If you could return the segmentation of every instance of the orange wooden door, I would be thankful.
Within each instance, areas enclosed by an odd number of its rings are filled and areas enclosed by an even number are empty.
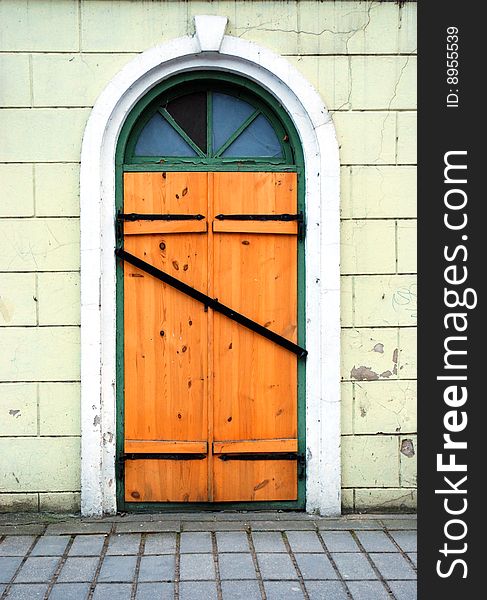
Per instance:
[[[297,499],[297,463],[283,453],[297,453],[297,355],[201,304],[126,262],[124,266],[124,342],[125,416],[124,436],[125,462],[125,500],[131,502],[229,502]],[[232,215],[297,213],[296,175],[292,173],[126,173],[124,179],[124,213],[188,215],[205,215],[200,220],[135,220],[124,224],[124,249],[295,343],[297,340],[297,222],[291,221],[232,220]]]

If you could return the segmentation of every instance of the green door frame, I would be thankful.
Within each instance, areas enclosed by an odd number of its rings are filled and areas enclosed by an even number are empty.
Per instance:
[[[147,93],[135,106],[127,117],[119,136],[116,153],[116,212],[123,208],[123,176],[125,172],[197,171],[202,172],[235,171],[249,172],[296,172],[298,184],[298,210],[306,216],[305,201],[304,157],[298,134],[290,117],[273,96],[251,81],[237,75],[214,71],[202,71],[178,75],[160,83]],[[208,130],[209,156],[199,156],[188,158],[158,157],[134,157],[133,152],[138,134],[160,104],[160,95],[172,97],[184,92],[206,89],[209,85],[220,91],[227,91],[249,102],[268,118],[280,138],[284,159],[254,158],[223,158],[214,155],[223,152],[224,148],[213,151],[211,147],[211,106],[208,107]],[[298,499],[294,501],[216,502],[201,503],[161,502],[141,503],[124,501],[124,468],[120,458],[123,454],[124,432],[124,327],[123,266],[121,261],[117,261],[116,274],[116,424],[116,484],[117,510],[127,512],[144,512],[220,510],[304,510],[306,484],[305,477],[298,479]],[[298,425],[298,454],[306,454],[306,396],[306,365],[304,360],[298,360],[298,405],[297,409]],[[298,238],[298,344],[305,348],[305,258],[304,235]],[[117,246],[123,241],[118,237]]]

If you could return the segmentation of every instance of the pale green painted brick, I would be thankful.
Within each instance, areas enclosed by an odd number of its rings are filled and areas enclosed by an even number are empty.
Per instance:
[[[0,220],[0,271],[52,271],[75,270],[79,269],[79,219],[58,219],[38,218],[36,219],[16,219]]]
[[[357,166],[349,168],[348,176],[342,171],[341,204],[342,218],[415,218],[417,213],[417,179],[416,166]]]
[[[341,501],[342,509],[346,510],[350,510],[349,511],[354,509],[354,490],[352,489],[342,488],[341,493]]]
[[[340,305],[340,315],[342,327],[348,327],[353,325],[353,277],[345,276],[347,277],[341,277],[340,292],[341,296]]]
[[[359,512],[372,511],[415,510],[417,506],[417,495],[416,490],[400,488],[363,488],[355,490],[355,510]]]
[[[0,513],[36,512],[38,509],[38,493],[18,493],[16,494],[0,493]]]
[[[399,36],[399,52],[406,53],[415,53],[417,50],[417,2],[406,2],[399,6],[399,28],[398,32]]]
[[[339,1],[337,2],[298,2],[300,32],[299,37],[299,49],[300,53],[351,54],[360,54],[397,53],[398,45],[397,34],[398,10],[396,5],[391,3],[375,3]]]
[[[0,164],[0,188],[2,191],[2,199],[0,203],[0,217],[18,217],[33,216],[34,212],[33,171],[33,166],[29,164]]]
[[[72,273],[55,272],[51,273],[38,273],[38,299],[39,325],[78,325],[80,322],[80,277],[79,273]]]
[[[71,0],[57,0],[53,2],[21,0],[3,0],[0,4],[0,21],[2,25],[0,32],[0,49],[8,51],[77,51],[79,47],[78,3]]]
[[[24,436],[37,435],[37,384],[33,383],[13,383],[15,384],[2,383],[0,386],[0,436]]]
[[[311,83],[320,94],[323,99],[328,110],[335,110],[343,108],[350,108],[349,103],[351,84],[349,73],[349,58],[345,56],[289,56],[285,58]]]
[[[352,84],[350,98],[350,102],[352,110],[374,110],[415,109],[417,105],[416,88],[417,70],[416,57],[410,56],[355,56],[351,59],[351,76]]]
[[[33,92],[34,106],[40,107],[59,106],[92,106],[101,92],[107,84],[136,54],[41,54],[33,56]]]
[[[39,510],[43,512],[64,513],[62,512],[73,513],[77,513],[80,509],[80,492],[52,492],[48,493],[39,493]]]
[[[340,160],[342,164],[394,164],[396,160],[396,118],[394,112],[374,112],[360,111],[340,112],[334,113],[333,117],[340,149]]]
[[[37,216],[78,216],[80,211],[79,206],[80,184],[79,186],[79,172],[80,168],[79,164],[60,164],[53,163],[49,164],[35,164],[35,208]]]
[[[36,325],[36,285],[35,274],[31,273],[0,273],[0,327],[5,326]]]
[[[369,275],[371,276],[354,276],[354,323],[356,327],[386,326],[403,325],[407,326],[416,325],[417,319],[417,283],[415,275],[401,275],[379,276]]]
[[[85,108],[38,108],[36,109],[5,109],[0,112],[0,129],[3,133],[2,143],[0,147],[0,161],[5,162],[76,162],[80,160],[81,143],[84,130],[91,109]]]
[[[185,3],[179,2],[164,3],[158,2],[136,2],[95,0],[81,3],[81,51],[98,52],[139,52],[168,41],[188,34],[187,7]]]
[[[397,265],[398,272],[403,273],[416,273],[417,269],[417,222],[414,220],[399,220],[397,223]]]
[[[399,479],[398,438],[393,436],[342,436],[342,483],[344,487],[399,487]]]
[[[0,328],[0,347],[4,349],[0,355],[0,381],[72,381],[79,380],[80,374],[80,360],[79,327],[65,327],[19,328]]]
[[[398,374],[400,379],[415,379],[417,376],[417,328],[399,328],[399,335],[400,345]]]
[[[395,245],[395,223],[391,220],[353,220],[341,222],[341,274],[359,274],[392,273],[396,272]]]
[[[340,166],[340,216],[344,219],[353,217],[352,198],[352,184],[351,179],[352,167],[348,166]]]
[[[41,383],[39,386],[39,414],[40,436],[46,436],[80,435],[80,383]]]
[[[354,419],[354,433],[359,434],[402,433],[417,432],[417,387],[415,381],[361,381],[354,384],[355,392]]]
[[[397,164],[415,164],[417,161],[417,116],[415,112],[399,112],[397,115]]]
[[[4,474],[0,482],[0,491],[11,492],[21,491],[25,492],[76,491],[80,490],[80,439],[75,437],[43,438],[11,438],[0,438],[0,472]]]
[[[270,49],[279,54],[296,54],[298,50],[298,14],[295,4],[284,1],[271,1],[235,2],[235,34],[242,39],[253,42]],[[191,7],[191,14],[195,14],[195,8]]]
[[[396,379],[394,360],[397,354],[398,342],[397,328],[361,328],[359,329],[342,329],[341,336],[341,376],[343,380],[362,380],[361,372],[365,370],[375,373],[379,377],[390,379]],[[353,369],[360,369],[358,373]]]
[[[341,382],[341,433],[345,435],[349,434],[353,434],[353,411],[354,395],[353,384],[350,382]]]
[[[402,487],[415,487],[417,484],[417,436],[413,435],[408,435],[406,436],[401,436],[400,441],[400,482]]]
[[[16,107],[31,106],[30,74],[29,71],[29,56],[22,54],[0,54],[0,71],[1,75],[0,96],[0,107]]]

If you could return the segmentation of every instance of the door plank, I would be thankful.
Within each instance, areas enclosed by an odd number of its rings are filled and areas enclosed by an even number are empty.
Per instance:
[[[186,441],[164,440],[135,440],[125,439],[125,453],[207,453],[208,446],[207,441]]]
[[[141,220],[137,221],[124,223],[124,235],[158,234],[187,233],[207,233],[207,221],[200,221],[196,220],[192,221],[152,221]]]
[[[297,452],[298,448],[298,444],[297,439],[271,439],[267,440],[238,440],[213,442],[213,453],[218,454],[243,453],[259,453],[282,452]]]
[[[236,221],[226,220],[220,221],[213,221],[213,231],[220,233],[232,233],[281,234],[298,234],[298,223],[294,221]]]

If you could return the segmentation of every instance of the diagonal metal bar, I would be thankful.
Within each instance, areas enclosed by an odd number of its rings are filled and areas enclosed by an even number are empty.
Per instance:
[[[116,248],[115,253],[118,257],[143,271],[191,297],[206,306],[224,315],[260,335],[286,349],[296,354],[300,358],[305,358],[307,354],[306,350],[284,337],[272,331],[228,307],[217,300],[210,297],[161,270],[120,248]]]
[[[158,111],[164,118],[179,134],[190,147],[196,152],[199,157],[205,157],[205,154],[203,152],[180,126],[165,108],[159,108]]]

